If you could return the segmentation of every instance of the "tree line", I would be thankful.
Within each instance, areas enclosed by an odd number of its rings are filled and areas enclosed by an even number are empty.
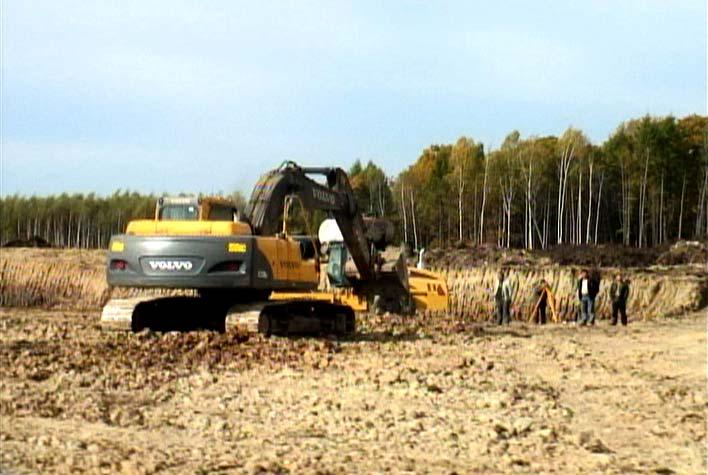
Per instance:
[[[128,222],[135,219],[153,219],[155,212],[156,201],[160,196],[153,194],[142,194],[135,191],[119,190],[108,196],[98,196],[94,193],[84,194],[63,194],[45,197],[13,195],[0,199],[0,243],[4,244],[13,241],[25,241],[35,238],[43,239],[53,246],[79,248],[107,248],[111,234],[123,233]],[[245,204],[245,199],[239,191],[229,196],[241,210]]]
[[[45,197],[26,197],[18,195],[7,196],[0,200],[2,243],[39,237],[58,247],[95,248],[106,247],[111,234],[116,234],[123,231],[128,221],[154,215],[156,196],[127,191],[118,191],[107,197],[97,196],[93,193],[85,194],[63,194]]]
[[[691,115],[683,118],[646,116],[622,123],[602,145],[592,144],[581,130],[570,127],[559,136],[524,137],[517,131],[510,132],[498,148],[492,150],[470,137],[461,137],[453,144],[436,144],[426,148],[415,162],[394,179],[388,179],[388,192],[376,192],[385,176],[371,161],[365,168],[358,164],[351,170],[358,197],[366,212],[389,216],[397,225],[402,239],[416,247],[493,243],[503,247],[544,248],[559,244],[588,244],[615,243],[639,247],[655,246],[680,239],[708,237],[708,116]],[[360,172],[376,179],[356,180]]]
[[[498,148],[493,149],[469,137],[461,137],[453,144],[435,144],[424,149],[416,161],[396,177],[389,177],[371,160],[365,166],[357,160],[348,172],[361,211],[367,214],[389,218],[396,226],[399,238],[415,248],[490,243],[505,247],[546,248],[553,245],[615,243],[640,247],[659,245],[679,239],[708,237],[708,116],[691,115],[683,118],[646,116],[624,122],[600,145],[592,144],[581,130],[570,127],[559,136],[523,136],[517,131],[511,132]],[[111,234],[122,232],[130,219],[152,217],[157,196],[119,190],[110,196],[101,197],[91,193],[43,197],[12,195],[0,199],[0,242],[38,236],[59,247],[105,248]],[[233,195],[238,204],[243,204],[243,196],[238,192]]]

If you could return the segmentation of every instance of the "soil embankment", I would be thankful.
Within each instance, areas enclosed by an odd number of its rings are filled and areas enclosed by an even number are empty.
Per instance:
[[[646,319],[676,316],[703,308],[708,304],[708,267],[695,265],[642,269],[624,269],[623,274],[631,280],[628,312],[636,319]],[[578,310],[577,283],[580,269],[575,267],[546,265],[538,267],[519,266],[515,267],[505,267],[511,281],[514,298],[513,310],[516,319],[527,320],[531,314],[538,298],[534,292],[542,278],[549,283],[556,297],[559,322],[573,320]],[[450,312],[455,315],[486,320],[494,311],[494,292],[499,266],[487,266],[462,270],[444,270],[440,272],[446,276],[450,293]],[[596,311],[600,318],[608,318],[611,312],[611,301],[608,294],[611,280],[618,270],[614,268],[604,268],[599,270],[603,276],[600,293],[596,301]]]
[[[0,307],[37,307],[70,310],[99,310],[109,298],[133,296],[148,292],[163,295],[181,293],[174,291],[143,291],[135,289],[110,289],[105,280],[105,252],[100,250],[87,251],[47,249],[3,249],[0,253]],[[459,266],[453,264],[439,271],[446,276],[451,294],[450,311],[454,315],[480,320],[489,319],[493,312],[493,288],[499,266],[503,265],[510,271],[513,284],[516,318],[525,319],[535,304],[534,288],[542,278],[549,282],[557,298],[560,319],[567,320],[572,318],[576,310],[577,301],[575,288],[579,267],[554,265],[543,260],[531,265],[509,265],[500,261],[485,265],[470,265],[469,261],[461,260]],[[679,266],[654,266],[647,268],[630,268],[625,271],[631,282],[629,310],[636,318],[652,318],[678,315],[703,308],[708,302],[708,267],[705,263]],[[597,302],[599,315],[606,316],[609,312],[609,300],[607,296],[610,281],[617,268],[602,268],[603,280],[600,297]]]

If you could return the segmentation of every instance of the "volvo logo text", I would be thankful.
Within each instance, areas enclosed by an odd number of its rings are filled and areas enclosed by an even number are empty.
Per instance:
[[[174,260],[150,260],[149,264],[152,270],[171,271],[187,271],[191,270],[193,266],[192,262],[188,261]]]
[[[324,190],[316,188],[312,188],[313,197],[316,199],[322,201],[331,205],[334,205],[336,201],[335,195]]]

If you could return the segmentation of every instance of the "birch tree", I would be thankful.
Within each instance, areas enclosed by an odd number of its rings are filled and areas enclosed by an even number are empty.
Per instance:
[[[484,243],[484,234],[485,214],[485,210],[487,198],[488,188],[489,162],[489,155],[485,154],[483,158],[484,162],[484,170],[482,190],[482,195],[480,216],[479,223],[479,243],[480,245]]]
[[[566,130],[558,141],[558,160],[557,164],[558,178],[557,237],[557,243],[561,245],[564,241],[564,219],[566,204],[569,172],[571,165],[576,157],[587,144],[587,140],[580,130],[570,128]]]

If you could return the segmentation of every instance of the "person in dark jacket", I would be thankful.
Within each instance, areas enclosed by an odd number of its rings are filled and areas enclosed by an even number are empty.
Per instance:
[[[619,315],[623,326],[627,326],[627,317],[626,308],[629,292],[629,281],[623,278],[622,274],[618,273],[615,277],[610,289],[610,295],[612,302],[612,318],[611,325],[617,325],[618,319],[618,313]]]
[[[494,293],[497,306],[497,317],[496,321],[497,325],[510,325],[510,311],[512,300],[512,291],[508,277],[505,274],[503,270],[499,270],[498,279]]]
[[[600,280],[598,275],[594,275],[591,277],[587,271],[582,270],[577,284],[578,296],[581,308],[580,325],[594,325],[595,317],[595,301],[596,297],[599,292]]]

